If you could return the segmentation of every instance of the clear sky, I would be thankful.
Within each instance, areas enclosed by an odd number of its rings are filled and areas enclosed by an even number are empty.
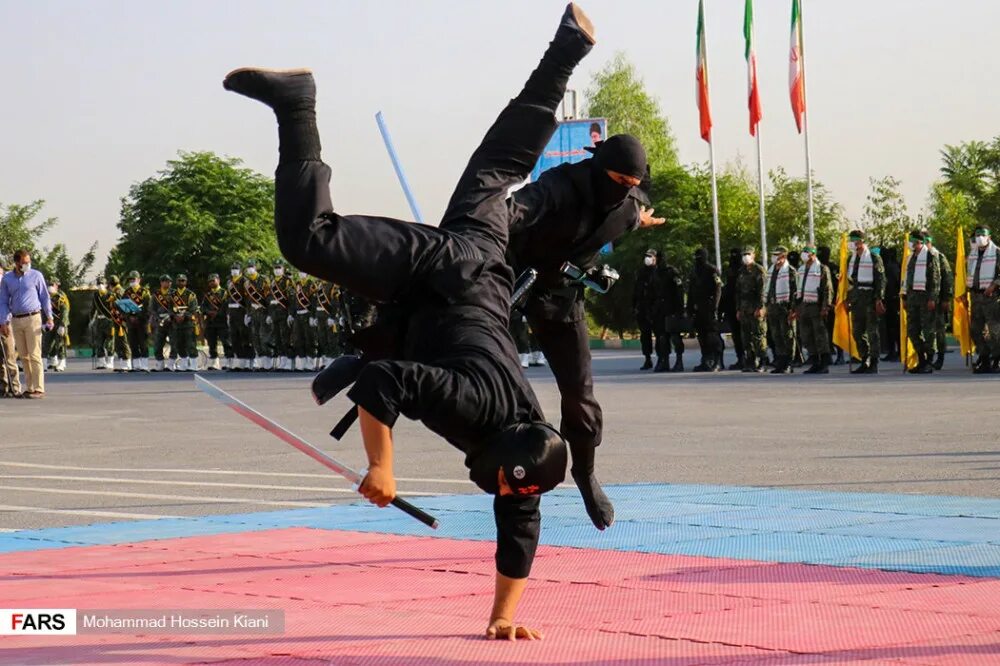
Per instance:
[[[516,92],[551,37],[564,4],[557,0],[284,0],[241,0],[237,2],[118,0],[0,0],[0,54],[4,67],[0,122],[0,203],[46,199],[45,213],[62,221],[45,243],[64,241],[77,257],[94,239],[100,242],[99,266],[116,239],[120,200],[131,184],[151,176],[180,150],[209,150],[244,159],[247,166],[268,174],[274,170],[277,138],[272,116],[264,107],[222,90],[221,80],[229,69],[245,65],[313,67],[319,87],[319,113],[326,160],[334,168],[333,202],[340,211],[410,216],[374,122],[375,111],[383,110],[426,219],[437,220],[467,156],[502,105]],[[891,174],[901,180],[911,212],[921,209],[938,170],[941,145],[1000,135],[1000,71],[996,50],[1000,3],[993,0],[803,0],[813,169],[853,217],[860,214],[870,178]],[[636,65],[670,121],[684,163],[707,161],[707,147],[699,138],[694,93],[696,0],[583,0],[598,32],[598,45],[578,70],[571,85],[584,91],[592,74],[621,49]],[[717,155],[721,164],[739,159],[752,166],[757,155],[747,130],[746,81],[742,34],[743,0],[707,0],[707,28]],[[763,131],[765,169],[780,165],[793,174],[804,173],[804,153],[789,108],[787,82],[790,0],[756,0],[758,53],[764,112]]]

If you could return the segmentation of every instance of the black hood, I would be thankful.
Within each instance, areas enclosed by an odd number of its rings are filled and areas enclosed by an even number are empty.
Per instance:
[[[567,446],[560,434],[551,426],[545,423],[520,423],[506,429],[475,458],[468,461],[470,479],[486,493],[499,494],[498,472],[501,467],[508,484],[516,495],[538,495],[553,489],[564,480],[568,461]]]
[[[621,134],[610,137],[598,145],[594,151],[593,165],[603,170],[611,170],[626,175],[641,179],[645,178],[647,174],[647,158],[646,153],[640,141],[631,135]]]

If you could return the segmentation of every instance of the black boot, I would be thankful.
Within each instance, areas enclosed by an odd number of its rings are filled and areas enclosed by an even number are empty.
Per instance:
[[[651,370],[654,366],[650,355],[646,355],[644,363],[640,368],[641,371]]]
[[[844,353],[843,350],[838,348],[836,354],[836,359],[833,365],[844,365],[845,363]]]
[[[654,373],[658,373],[667,372],[669,369],[669,361],[667,357],[659,357],[656,364],[654,368]]]
[[[874,356],[868,363],[866,367],[865,374],[878,374],[879,361],[877,356]]]
[[[803,371],[803,374],[815,374],[818,372],[821,362],[820,355],[817,354],[812,356],[808,359],[809,363],[809,367]]]
[[[942,351],[937,352],[935,361],[933,363],[933,370],[940,370],[943,368],[944,358],[944,352]]]
[[[728,367],[728,370],[742,370],[744,366],[744,359],[742,356],[738,356],[737,361],[733,364]]]
[[[710,367],[706,361],[705,357],[702,357],[702,361],[691,370],[694,372],[710,372]]]
[[[867,374],[868,372],[869,363],[866,361],[860,361],[858,366],[851,370],[850,373],[855,375],[860,374]]]
[[[820,356],[820,361],[815,374],[829,374],[829,368],[832,359],[830,354],[824,354]]]
[[[684,369],[682,357],[682,354],[677,354],[676,359],[673,365],[670,370],[672,372],[683,372]]]
[[[771,372],[771,374],[791,374],[793,371],[791,365],[792,360],[790,357],[780,356],[776,356],[774,369]]]

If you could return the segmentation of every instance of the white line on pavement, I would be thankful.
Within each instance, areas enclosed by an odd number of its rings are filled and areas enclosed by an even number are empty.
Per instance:
[[[230,475],[265,476],[299,478],[340,478],[332,474],[264,472],[251,470],[242,471],[238,470],[213,470],[170,468],[125,468],[93,467],[0,461],[0,465],[14,467],[74,471],[124,472],[129,473],[168,473]],[[467,479],[449,479],[397,477],[397,481],[412,482],[466,485],[474,485]]]
[[[0,511],[11,511],[35,513],[89,516],[115,518],[150,519],[178,518],[179,516],[121,512],[94,510],[74,509],[60,509],[28,506],[0,504]],[[0,528],[0,532],[15,532],[20,530]]]
[[[328,507],[330,503],[321,503],[296,501],[262,500],[239,498],[224,498],[209,496],[168,495],[156,494],[119,492],[96,490],[84,490],[49,488],[5,486],[4,490],[59,494],[71,494],[113,497],[123,497],[215,503],[226,504],[246,504],[311,508]]]
[[[280,490],[344,493],[356,493],[353,489],[322,487],[311,487],[249,484],[174,480],[159,480],[128,478],[75,476],[45,475],[0,475],[0,479],[64,480],[71,481],[113,483],[183,486],[242,488],[247,489]],[[338,478],[331,474],[329,478]]]

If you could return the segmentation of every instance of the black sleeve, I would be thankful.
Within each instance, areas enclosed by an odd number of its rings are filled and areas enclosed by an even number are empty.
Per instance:
[[[542,173],[537,181],[530,183],[513,193],[508,200],[509,225],[511,235],[524,232],[550,215],[556,213],[562,208],[565,201],[574,197],[572,181],[563,169],[557,168]]]
[[[442,400],[449,396],[460,395],[464,387],[458,386],[459,379],[454,372],[438,367],[404,361],[381,360],[366,365],[347,394],[349,399],[372,415],[383,424],[393,427],[398,417],[402,414],[413,420],[420,420],[426,410],[441,406]]]
[[[538,495],[526,497],[496,495],[494,499],[494,512],[497,531],[496,568],[498,572],[506,577],[518,579],[528,577],[537,548],[541,524],[540,499]]]

